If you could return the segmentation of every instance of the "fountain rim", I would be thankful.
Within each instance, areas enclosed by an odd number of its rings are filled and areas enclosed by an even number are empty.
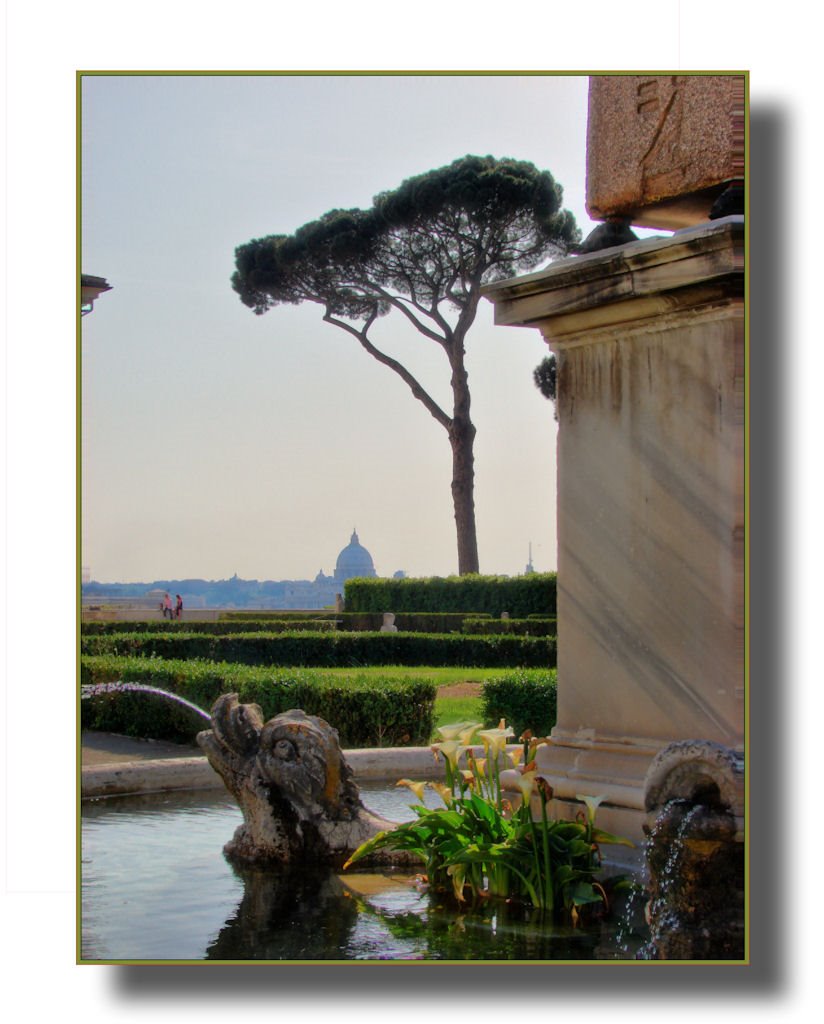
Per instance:
[[[81,774],[81,799],[189,789],[225,789],[223,781],[203,754],[189,758],[170,758],[114,763],[83,768]],[[353,771],[356,781],[380,781],[393,782],[404,775],[430,779],[443,779],[443,769],[434,759],[430,747],[391,748],[368,748],[344,750],[343,754]]]

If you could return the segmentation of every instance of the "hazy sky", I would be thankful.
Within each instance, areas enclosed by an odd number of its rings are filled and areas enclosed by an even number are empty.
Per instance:
[[[451,454],[445,433],[394,374],[364,353],[353,338],[322,322],[318,306],[277,307],[260,318],[243,306],[229,284],[236,246],[254,237],[289,232],[330,209],[368,206],[376,193],[469,153],[522,158],[553,172],[585,234],[591,226],[584,209],[587,78],[580,76],[253,76],[89,76],[82,83],[82,259],[84,272],[104,276],[113,286],[83,321],[82,366],[83,561],[95,579],[109,581],[184,577],[307,578],[332,569],[354,526],[381,574],[449,574],[458,568],[450,488]],[[531,371],[549,351],[535,330],[493,327],[493,306],[485,300],[467,346],[476,427],[476,505],[481,572],[523,572],[531,542],[536,569],[555,569],[555,429],[552,406],[535,388]],[[446,357],[394,315],[382,321],[379,337],[386,350],[401,358],[446,408],[451,408]]]

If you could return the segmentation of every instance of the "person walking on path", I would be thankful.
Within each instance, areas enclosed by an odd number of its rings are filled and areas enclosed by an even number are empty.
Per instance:
[[[165,592],[161,607],[164,618],[172,619],[173,615],[171,598],[168,592]]]
[[[175,613],[175,617],[178,621],[182,618],[183,603],[181,595],[177,594],[176,596]]]

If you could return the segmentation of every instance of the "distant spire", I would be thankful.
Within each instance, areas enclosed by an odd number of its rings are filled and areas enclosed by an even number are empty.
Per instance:
[[[350,539],[350,543],[358,544],[359,542],[358,536],[355,528],[353,526],[353,531],[352,535]]]

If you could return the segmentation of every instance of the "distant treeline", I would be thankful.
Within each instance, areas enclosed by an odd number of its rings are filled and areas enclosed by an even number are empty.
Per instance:
[[[530,616],[554,617],[556,613],[556,573],[534,574],[513,577],[473,575],[463,576],[393,579],[349,579],[344,585],[345,606],[350,612],[485,613],[497,617],[505,610],[514,618],[526,618]],[[198,579],[158,580],[148,583],[107,583],[91,582],[81,585],[85,603],[104,604],[109,600],[134,600],[145,604],[150,591],[168,591],[171,595],[182,594],[185,608],[285,609],[299,607],[316,607],[315,603],[301,605],[301,598],[312,601],[313,581],[271,581],[245,580],[235,576],[228,580],[210,581]]]

